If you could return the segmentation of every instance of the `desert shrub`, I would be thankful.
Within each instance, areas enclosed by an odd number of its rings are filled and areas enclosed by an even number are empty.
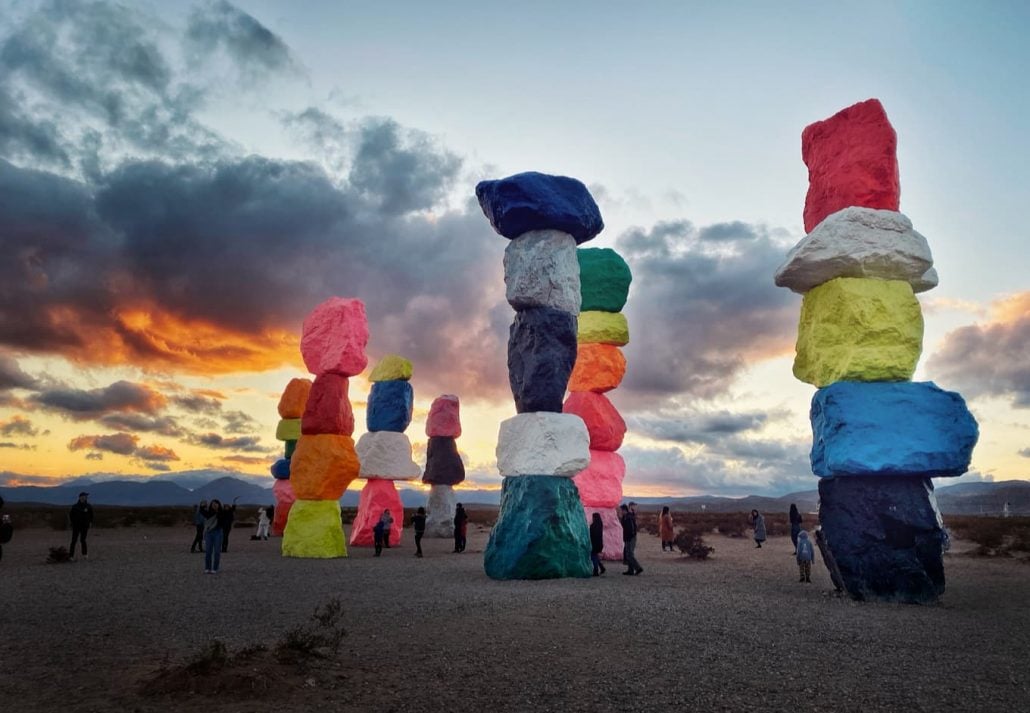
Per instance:
[[[185,664],[185,670],[192,675],[209,675],[217,672],[226,667],[230,660],[229,652],[225,644],[218,639],[214,639],[205,646],[199,654]]]
[[[703,560],[707,559],[712,552],[714,552],[714,548],[706,544],[703,538],[703,532],[696,529],[681,529],[676,535],[673,541],[677,548],[684,554],[692,558]]]
[[[747,516],[742,513],[725,513],[718,516],[714,521],[714,526],[720,535],[733,538],[744,538],[748,527]]]
[[[339,597],[334,597],[325,604],[316,608],[310,619],[305,623],[287,630],[276,644],[275,651],[276,657],[282,662],[294,662],[313,657],[324,657],[338,653],[346,632],[342,624],[343,602]]]
[[[1007,518],[971,516],[953,516],[948,518],[948,528],[960,538],[974,542],[977,546],[974,554],[987,557],[1004,557],[1021,552],[1030,552],[1030,517]]]
[[[46,559],[46,564],[53,564],[66,563],[71,561],[71,554],[68,549],[62,546],[49,548],[49,553]]]

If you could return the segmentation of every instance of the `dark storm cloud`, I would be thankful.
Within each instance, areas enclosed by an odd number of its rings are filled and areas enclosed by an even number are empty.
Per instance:
[[[734,413],[727,411],[708,413],[662,411],[653,414],[633,415],[627,418],[631,431],[656,439],[684,443],[709,443],[733,435],[763,428],[770,415],[762,412]]]
[[[95,419],[111,412],[120,412],[153,414],[161,410],[166,404],[165,396],[143,385],[125,381],[119,381],[103,388],[85,390],[66,387],[47,388],[33,395],[31,401],[41,406],[77,420]]]
[[[177,396],[172,399],[173,403],[183,409],[192,413],[216,413],[221,411],[222,405],[220,401],[216,399],[197,394],[189,394],[191,395]]]
[[[184,432],[174,417],[168,416],[149,416],[137,413],[111,413],[98,418],[98,422],[106,426],[132,432],[156,433],[162,435],[174,437],[182,436]]]
[[[225,437],[217,433],[191,434],[186,440],[195,445],[213,449],[235,450],[245,452],[268,452],[269,449],[261,445],[261,438],[250,436]]]
[[[55,122],[47,120],[35,120],[16,108],[20,102],[0,85],[0,155],[16,159],[27,159],[64,168],[71,168],[71,158],[62,146],[62,140]]]
[[[33,388],[36,384],[36,379],[22,371],[17,361],[12,357],[0,352],[0,391],[18,388],[23,389]],[[0,325],[6,319],[2,316],[0,316]]]
[[[195,53],[205,57],[219,51],[224,51],[239,67],[252,71],[259,70],[265,72],[294,69],[296,63],[289,48],[282,39],[252,16],[224,0],[218,0],[201,5],[191,13],[186,33],[186,41]]]
[[[104,451],[122,455],[131,455],[137,450],[138,437],[128,433],[117,433],[106,435],[82,435],[75,438],[68,443],[68,450],[74,451],[81,450]]]
[[[34,437],[40,434],[39,429],[35,427],[30,419],[20,415],[15,415],[5,421],[0,421],[0,436],[12,437],[16,435]]]
[[[651,230],[633,229],[621,234],[616,244],[633,270],[633,285],[626,311],[632,338],[625,352],[630,366],[623,387],[634,404],[649,403],[679,394],[708,399],[725,392],[751,360],[772,357],[789,351],[795,334],[800,301],[792,292],[774,287],[772,276],[787,250],[785,236],[773,236],[766,228],[737,222],[713,225],[699,230],[688,221],[658,223]]]

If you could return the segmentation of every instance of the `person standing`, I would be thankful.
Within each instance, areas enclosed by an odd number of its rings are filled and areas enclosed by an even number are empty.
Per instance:
[[[227,519],[231,528],[231,511],[227,508],[223,508],[220,501],[212,498],[208,507],[201,511],[205,519],[204,530],[205,574],[217,574],[220,567],[220,556],[223,552],[222,543]]]
[[[421,544],[426,528],[426,512],[424,507],[419,507],[411,519],[411,523],[414,530],[414,537],[416,548],[415,556],[419,558],[423,558]]]
[[[265,507],[260,507],[258,511],[258,522],[257,526],[256,539],[268,541],[270,521]]]
[[[221,546],[221,552],[226,553],[228,549],[229,537],[234,524],[237,497],[232,500],[232,505],[221,508],[221,515],[220,519],[223,535]]]
[[[798,541],[799,534],[801,530],[803,519],[796,505],[797,504],[791,503],[789,510],[790,534],[792,543],[794,547],[794,554],[797,555]]]
[[[381,517],[372,528],[374,544],[374,556],[377,557],[381,556],[383,547],[384,533],[384,523]]]
[[[635,510],[636,503],[632,502],[628,505],[622,504],[620,517],[623,533],[623,540],[624,544],[623,559],[628,569],[622,574],[634,576],[642,573],[643,569],[635,557],[635,550],[637,534],[637,526]]]
[[[798,538],[798,543],[796,549],[796,558],[799,568],[800,577],[799,582],[811,583],[811,566],[814,559],[814,548],[807,531],[800,531]]]
[[[759,512],[758,510],[751,510],[750,523],[754,530],[754,540],[756,543],[756,548],[761,548],[763,542],[767,539],[764,518]]]
[[[659,531],[663,553],[667,547],[669,552],[673,552],[674,528],[674,523],[668,506],[663,506],[661,514],[659,518]]]
[[[589,528],[591,547],[591,559],[593,567],[593,576],[599,576],[605,573],[606,569],[601,561],[601,556],[604,546],[604,526],[600,513],[594,512],[592,516],[592,521]]]
[[[70,549],[70,556],[74,558],[76,543],[81,541],[81,551],[83,558],[88,559],[87,538],[88,531],[93,522],[94,516],[93,508],[88,502],[88,493],[80,491],[77,502],[70,509],[69,518],[72,529],[72,539]]]
[[[467,542],[467,528],[468,516],[462,504],[457,504],[453,522],[454,526],[455,553],[459,553],[465,550]]]
[[[195,536],[191,546],[190,552],[194,553],[199,549],[202,554],[204,551],[204,529],[205,517],[202,511],[207,509],[207,500],[202,500],[196,507],[194,512],[193,521],[195,528]]]
[[[394,519],[391,514],[389,509],[384,509],[380,519],[382,526],[382,533],[383,545],[386,549],[390,549],[390,542],[389,542]]]

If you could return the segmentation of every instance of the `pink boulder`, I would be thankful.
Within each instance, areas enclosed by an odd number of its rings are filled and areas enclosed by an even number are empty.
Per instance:
[[[271,534],[274,536],[282,536],[284,530],[287,522],[290,509],[296,498],[289,480],[284,478],[283,480],[276,480],[272,488],[275,501],[275,505],[273,521],[271,527]]]
[[[811,124],[802,131],[802,158],[809,170],[809,186],[804,209],[805,232],[810,232],[827,216],[850,206],[898,211],[900,203],[900,182],[896,153],[897,137],[879,100],[870,99],[842,110],[828,119]]]
[[[573,478],[583,504],[592,507],[616,507],[622,499],[622,482],[625,475],[625,462],[619,454],[606,451],[590,450],[590,465]]]
[[[430,437],[460,437],[461,429],[458,396],[447,394],[439,397],[432,403],[426,425],[426,435]]]
[[[348,378],[335,373],[327,373],[317,376],[311,388],[301,422],[301,431],[303,435],[333,434],[351,436],[354,431],[354,416],[348,393]]]
[[[360,374],[368,364],[365,350],[369,337],[369,330],[364,304],[360,299],[332,297],[315,308],[304,320],[300,347],[305,364],[309,371],[317,376],[328,372],[350,377]]]
[[[389,540],[390,547],[398,545],[401,541],[403,513],[403,505],[392,480],[369,478],[360,494],[358,510],[352,525],[350,541],[351,546],[369,547],[374,545],[373,528],[382,516],[384,510],[388,509],[393,519]]]
[[[584,510],[588,525],[592,522],[594,512],[600,513],[604,529],[603,547],[601,558],[607,561],[621,561],[623,557],[623,550],[622,529],[616,508],[585,507]]]
[[[586,424],[590,439],[590,449],[602,451],[617,451],[621,446],[627,429],[624,420],[614,406],[604,394],[591,392],[572,392],[563,405],[563,413],[578,415]]]

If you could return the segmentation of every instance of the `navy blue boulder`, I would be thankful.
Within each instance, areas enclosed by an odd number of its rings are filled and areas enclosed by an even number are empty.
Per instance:
[[[280,458],[271,467],[271,473],[275,479],[284,480],[290,478],[290,471],[291,461],[287,458]]]
[[[558,230],[572,235],[578,245],[595,237],[604,227],[599,208],[585,185],[574,178],[550,175],[536,172],[527,172],[496,180],[481,181],[476,187],[476,194],[483,211],[496,231],[506,238],[513,239],[527,232],[537,230]]]
[[[508,347],[508,361],[509,381],[518,413],[535,412],[562,412],[564,395],[577,355],[577,318],[570,313],[547,307],[538,307],[518,312],[510,328]]]

